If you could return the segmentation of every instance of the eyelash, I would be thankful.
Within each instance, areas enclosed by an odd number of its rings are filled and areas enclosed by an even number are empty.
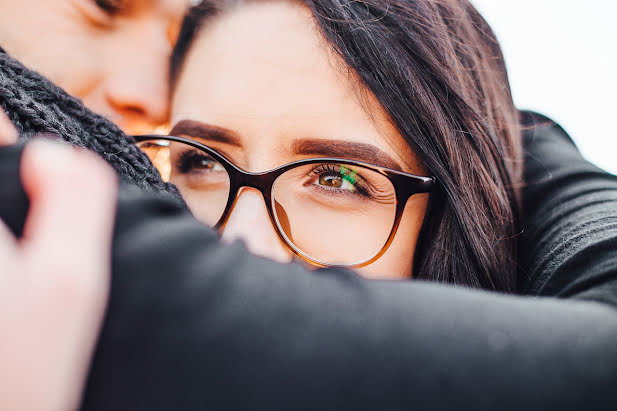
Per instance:
[[[191,171],[191,162],[195,160],[207,160],[215,162],[213,158],[196,150],[188,150],[181,153],[176,163],[176,167],[181,173],[185,174]]]

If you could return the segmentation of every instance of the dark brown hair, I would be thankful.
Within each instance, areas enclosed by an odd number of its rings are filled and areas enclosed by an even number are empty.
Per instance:
[[[516,240],[522,167],[518,112],[513,105],[504,62],[497,40],[487,23],[467,0],[374,0],[366,1],[320,0],[301,0],[311,10],[320,33],[379,101],[398,130],[439,183],[439,189],[432,194],[414,261],[414,276],[418,278],[496,290],[514,291],[516,270]],[[179,41],[172,58],[172,84],[180,73],[184,59],[199,29],[212,17],[240,4],[239,0],[206,0],[190,10],[183,24]]]

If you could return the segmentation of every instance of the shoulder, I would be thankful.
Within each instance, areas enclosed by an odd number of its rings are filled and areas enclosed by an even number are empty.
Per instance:
[[[524,222],[523,233],[519,241],[521,266],[520,277],[520,290],[527,294],[585,298],[597,300],[617,306],[617,177],[600,169],[584,159],[567,133],[555,122],[537,113],[523,112],[525,155]]]

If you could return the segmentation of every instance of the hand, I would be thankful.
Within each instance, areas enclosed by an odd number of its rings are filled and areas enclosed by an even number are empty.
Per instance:
[[[0,378],[0,410],[65,410],[77,409],[97,335],[101,324],[109,290],[110,252],[115,203],[116,187],[114,174],[103,161],[85,152],[80,152],[70,147],[47,141],[35,141],[25,146],[21,169],[23,183],[31,203],[23,238],[18,241],[0,221]],[[17,140],[17,133],[8,129],[4,117],[0,122],[0,141],[7,144]]]

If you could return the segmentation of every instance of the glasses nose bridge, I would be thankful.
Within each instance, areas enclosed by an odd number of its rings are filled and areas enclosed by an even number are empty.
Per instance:
[[[230,172],[230,180],[231,186],[230,195],[226,209],[221,219],[215,226],[218,231],[223,230],[233,211],[242,192],[246,188],[251,188],[260,192],[265,203],[268,214],[272,223],[276,228],[275,220],[271,204],[271,195],[272,187],[278,175],[272,172],[263,172],[255,173],[247,172],[238,168],[234,167],[233,174]]]
[[[274,180],[278,177],[271,172],[264,172],[252,173],[237,169],[232,181],[236,195],[240,192],[242,188],[252,188],[258,190],[262,195],[268,204]]]

